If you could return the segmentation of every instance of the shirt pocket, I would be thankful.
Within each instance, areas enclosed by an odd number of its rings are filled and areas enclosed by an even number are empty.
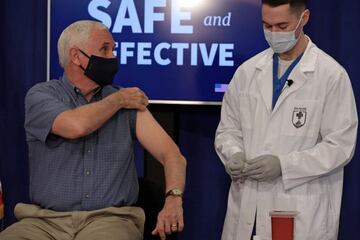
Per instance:
[[[316,137],[318,136],[321,117],[320,103],[316,100],[295,100],[287,104],[284,109],[282,118],[281,135],[288,136],[297,136]]]

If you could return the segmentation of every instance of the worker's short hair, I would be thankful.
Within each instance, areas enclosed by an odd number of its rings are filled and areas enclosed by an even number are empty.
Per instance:
[[[262,4],[264,4],[268,5],[272,7],[275,7],[286,4],[290,4],[290,8],[294,10],[295,11],[303,10],[306,9],[306,0],[262,0]]]

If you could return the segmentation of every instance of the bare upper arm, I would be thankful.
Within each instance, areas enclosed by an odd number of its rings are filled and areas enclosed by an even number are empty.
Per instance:
[[[141,145],[155,157],[159,161],[163,164],[168,155],[169,156],[176,155],[180,154],[179,149],[170,137],[159,124],[154,118],[150,112],[146,108],[146,110],[137,112],[136,131],[136,135]]]

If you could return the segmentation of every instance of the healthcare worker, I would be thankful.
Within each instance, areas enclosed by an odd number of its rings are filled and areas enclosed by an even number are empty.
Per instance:
[[[216,133],[215,144],[216,150],[232,180],[228,201],[228,206],[221,240],[250,240],[254,232],[263,240],[271,240],[271,219],[268,212],[275,210],[297,211],[295,230],[295,240],[337,240],[343,183],[343,169],[353,156],[356,140],[358,120],[354,96],[350,80],[345,70],[332,58],[317,47],[303,31],[303,27],[307,24],[310,16],[305,0],[262,0],[262,16],[265,37],[270,47],[244,63],[237,69],[224,97],[222,106],[221,119]]]

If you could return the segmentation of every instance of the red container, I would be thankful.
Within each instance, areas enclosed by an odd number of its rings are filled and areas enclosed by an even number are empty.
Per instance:
[[[271,217],[272,235],[272,240],[294,240],[295,218],[298,212],[294,211],[273,211],[269,213]]]

